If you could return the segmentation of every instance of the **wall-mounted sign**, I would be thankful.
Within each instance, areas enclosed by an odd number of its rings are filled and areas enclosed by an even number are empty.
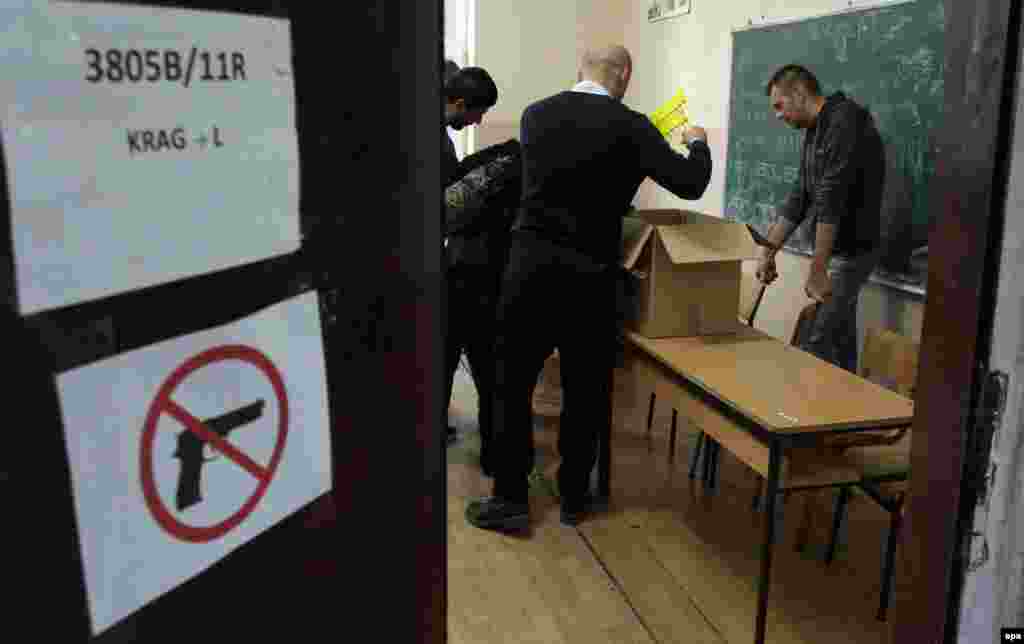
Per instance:
[[[298,152],[288,20],[234,14],[117,4],[19,0],[0,7],[0,49],[5,71],[0,81],[0,122],[9,189],[19,311],[26,315],[269,258],[297,250],[300,243],[298,212]]]
[[[691,11],[691,0],[651,0],[648,9],[648,22],[654,22],[690,13]]]
[[[60,374],[57,380],[93,634],[101,632],[192,577],[328,491],[331,485],[330,442],[325,369],[317,294],[309,292],[237,322],[146,347]]]

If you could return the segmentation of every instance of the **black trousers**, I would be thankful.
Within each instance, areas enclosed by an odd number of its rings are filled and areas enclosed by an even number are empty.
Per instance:
[[[447,276],[447,328],[445,354],[447,380],[446,401],[450,401],[455,373],[458,367],[461,354],[465,352],[479,399],[478,424],[481,440],[482,459],[486,461],[489,457],[491,438],[494,365],[494,320],[497,301],[497,277],[492,267],[462,264],[449,268]]]
[[[579,503],[587,492],[602,429],[610,431],[612,378],[615,355],[615,309],[613,273],[582,254],[526,233],[517,233],[513,239],[499,299],[495,337],[494,444],[495,470],[494,495],[521,502],[528,498],[529,477],[534,465],[532,395],[545,361],[555,348],[559,349],[563,407],[557,444],[561,459],[557,480],[563,504]]]

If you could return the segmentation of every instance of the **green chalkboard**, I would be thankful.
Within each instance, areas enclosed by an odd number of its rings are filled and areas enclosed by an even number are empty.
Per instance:
[[[886,145],[887,167],[882,216],[885,251],[877,276],[914,290],[923,290],[926,271],[928,230],[936,207],[929,202],[929,183],[935,169],[935,142],[943,110],[945,10],[943,0],[914,0],[734,31],[733,37],[731,88],[724,216],[747,223],[766,233],[796,179],[804,133],[776,120],[764,89],[776,69],[791,62],[803,65],[815,73],[825,95],[840,90],[872,112]],[[808,220],[792,236],[786,246],[799,253],[813,251],[814,228]]]

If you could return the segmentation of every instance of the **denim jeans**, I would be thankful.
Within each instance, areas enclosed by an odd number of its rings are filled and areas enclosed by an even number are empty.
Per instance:
[[[831,258],[828,270],[832,285],[832,294],[819,308],[809,331],[800,343],[801,348],[822,359],[853,373],[857,372],[858,357],[857,352],[858,327],[857,322],[858,298],[861,290],[878,263],[881,253],[879,249],[853,257],[835,256]]]

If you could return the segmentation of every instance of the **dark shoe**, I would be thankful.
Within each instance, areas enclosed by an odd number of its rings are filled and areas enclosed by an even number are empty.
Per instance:
[[[571,502],[564,499],[561,505],[560,520],[562,524],[570,527],[578,525],[588,515],[606,508],[607,504],[597,499],[588,493],[582,500],[574,501]]]
[[[517,503],[511,502],[499,497],[486,497],[471,502],[467,508],[465,515],[470,524],[482,529],[497,530],[506,530],[525,529],[529,523],[529,502]]]
[[[456,429],[452,426],[447,426],[447,432],[446,437],[447,445],[451,445],[456,442],[457,438],[457,433]]]

